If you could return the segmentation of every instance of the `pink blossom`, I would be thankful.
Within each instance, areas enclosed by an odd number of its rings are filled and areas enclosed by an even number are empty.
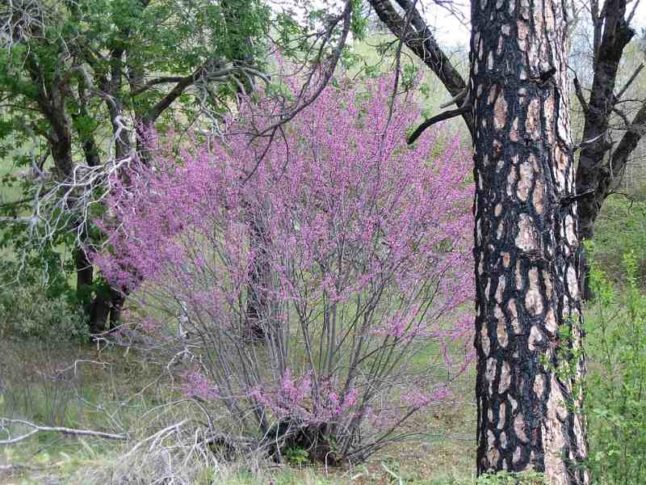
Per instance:
[[[184,395],[188,397],[194,397],[206,400],[210,400],[217,399],[219,396],[218,388],[201,372],[194,370],[184,374],[181,390]]]
[[[337,88],[331,85],[271,140],[251,133],[273,126],[281,109],[280,99],[261,96],[257,103],[242,104],[224,123],[224,137],[206,144],[195,139],[175,150],[176,138],[154,136],[155,154],[150,166],[134,164],[126,177],[114,181],[114,189],[108,196],[106,215],[98,223],[107,236],[107,248],[93,257],[105,276],[142,303],[143,326],[155,332],[151,317],[162,320],[169,336],[179,327],[191,340],[192,351],[205,357],[209,378],[194,370],[187,374],[182,389],[187,396],[221,400],[243,421],[253,416],[315,424],[339,423],[338,430],[361,425],[369,410],[375,421],[397,422],[403,407],[382,369],[373,370],[373,364],[394,362],[389,356],[403,354],[391,371],[400,379],[417,351],[428,349],[429,339],[435,340],[440,350],[428,361],[444,365],[464,371],[464,359],[456,359],[447,350],[471,346],[472,325],[460,312],[473,298],[471,207],[472,189],[468,175],[471,156],[456,136],[432,129],[413,146],[407,146],[404,133],[420,119],[420,109],[412,100],[397,98],[389,112],[392,78],[380,78],[350,89],[342,79]],[[250,288],[257,299],[269,302],[253,316],[254,323],[276,332],[260,348],[241,338],[249,321]],[[408,398],[415,409],[445,399],[440,387],[429,394],[411,394]]]

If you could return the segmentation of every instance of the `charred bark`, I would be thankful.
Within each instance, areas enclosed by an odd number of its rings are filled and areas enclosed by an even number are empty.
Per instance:
[[[480,0],[472,2],[471,85],[473,104],[476,194],[475,199],[476,326],[478,430],[477,468],[479,474],[500,470],[544,472],[550,483],[577,484],[589,482],[582,465],[587,455],[583,421],[580,411],[581,399],[580,382],[584,369],[581,342],[582,322],[578,281],[579,247],[567,84],[567,22],[563,4],[556,0],[533,4],[508,0]]]

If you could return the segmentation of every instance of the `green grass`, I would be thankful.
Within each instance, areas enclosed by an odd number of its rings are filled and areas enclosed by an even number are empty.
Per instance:
[[[122,350],[99,351],[89,346],[60,346],[53,348],[42,343],[5,341],[0,344],[0,365],[3,389],[0,399],[0,416],[22,418],[41,424],[130,433],[133,441],[125,444],[88,437],[81,439],[54,433],[42,433],[0,451],[0,465],[17,464],[30,466],[13,477],[28,483],[40,483],[46,477],[59,479],[66,483],[96,483],[98,470],[109,470],[118,465],[120,458],[134,443],[170,422],[176,422],[190,413],[187,407],[165,408],[166,404],[177,399],[170,375],[160,366],[135,353]],[[312,484],[347,483],[353,478],[360,483],[386,483],[398,477],[407,482],[418,483],[472,483],[475,446],[473,435],[475,411],[472,402],[471,375],[465,375],[458,384],[460,400],[419,414],[407,426],[408,430],[422,431],[418,438],[391,445],[361,466],[325,470],[321,467],[277,467],[261,460],[251,471],[246,463],[225,465],[220,471],[204,467],[199,473],[205,483],[241,483]]]
[[[595,226],[595,233],[593,242],[594,250],[594,258],[614,282],[622,282],[625,274],[622,261],[624,254],[631,252],[636,256],[638,267],[638,277],[643,288],[646,283],[646,192],[632,194],[631,198],[621,195],[613,195],[606,200]]]

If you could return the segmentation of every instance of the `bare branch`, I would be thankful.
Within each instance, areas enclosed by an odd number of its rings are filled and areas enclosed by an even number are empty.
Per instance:
[[[644,67],[644,63],[642,62],[635,70],[628,80],[615,97],[615,103],[620,100],[627,90],[637,77],[641,71]]]
[[[584,113],[586,113],[589,111],[589,107],[577,76],[575,76],[573,81],[575,89],[575,93]]]
[[[411,20],[414,29],[407,29],[405,20],[399,14],[390,0],[368,0],[378,16],[395,36],[403,40],[408,48],[412,50],[437,76],[452,96],[457,96],[467,88],[467,84],[437,43],[431,30],[409,0],[398,0],[399,5],[407,11],[413,9]],[[464,110],[461,114],[471,133],[473,133],[473,122],[470,112]]]
[[[443,112],[435,116],[430,118],[425,121],[412,133],[408,139],[408,144],[413,144],[425,130],[434,124],[449,119],[459,116],[464,116],[465,113],[470,113],[472,106],[469,104],[456,109]]]
[[[8,434],[7,424],[22,425],[31,428],[31,430],[21,435],[3,440],[0,440],[0,445],[9,445],[14,444],[29,438],[39,432],[55,432],[71,436],[91,436],[106,439],[123,441],[127,440],[127,435],[123,434],[118,434],[99,431],[72,428],[56,426],[48,426],[38,425],[29,421],[20,419],[0,418],[0,428]]]
[[[466,96],[468,93],[468,89],[465,88],[465,89],[452,98],[448,101],[440,105],[440,109],[444,109],[452,105],[453,104],[458,104],[459,106],[459,101],[463,100]]]
[[[640,0],[635,0],[635,2],[627,18],[627,23],[631,23],[634,16],[638,7],[640,4]]]

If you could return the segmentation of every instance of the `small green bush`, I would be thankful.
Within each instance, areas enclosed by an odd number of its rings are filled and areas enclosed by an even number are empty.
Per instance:
[[[596,298],[588,310],[586,323],[587,335],[588,374],[586,385],[586,409],[589,427],[590,467],[594,482],[606,484],[614,483],[629,484],[646,483],[646,328],[646,297],[640,289],[638,282],[638,262],[634,253],[630,252],[624,256],[624,283],[621,287],[611,281],[607,275],[593,262],[590,281]]]
[[[2,288],[0,295],[0,338],[4,340],[8,338],[35,338],[54,341],[63,341],[89,338],[88,327],[81,305],[75,304],[63,295],[54,296],[48,295],[45,289],[36,284],[17,285]]]

